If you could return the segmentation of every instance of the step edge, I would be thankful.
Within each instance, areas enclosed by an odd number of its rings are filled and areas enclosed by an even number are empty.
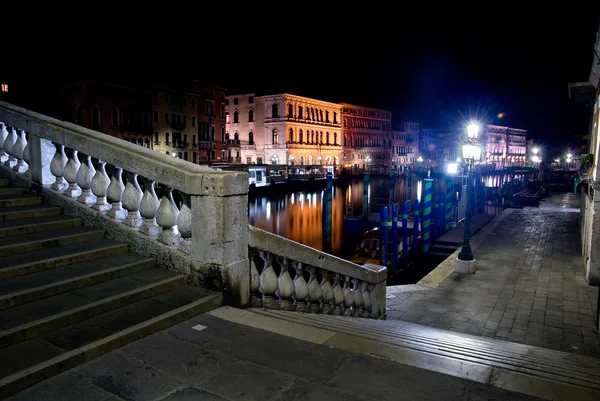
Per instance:
[[[7,215],[23,213],[42,211],[56,211],[58,210],[59,212],[63,209],[59,206],[53,206],[51,207],[45,207],[35,208],[24,210],[12,210],[0,211],[0,215]],[[46,204],[33,204],[35,205],[30,205],[33,206],[42,206]]]
[[[422,335],[420,338],[410,333],[405,333],[391,334],[381,329],[370,327],[368,329],[359,325],[348,325],[332,324],[319,319],[313,321],[299,317],[293,318],[280,317],[283,313],[277,314],[269,313],[272,311],[259,310],[253,307],[252,312],[265,316],[269,316],[282,320],[324,329],[343,334],[347,334],[351,331],[355,337],[370,339],[378,338],[380,342],[402,347],[398,342],[417,347],[426,347],[439,350],[458,345],[438,340],[439,344],[433,345],[425,340],[433,340]],[[595,372],[596,367],[581,366],[581,364],[587,362],[584,360],[590,358],[597,363],[596,359],[590,356],[567,353],[567,356],[584,359],[580,361],[567,361],[554,359],[541,355],[529,356],[530,360],[526,367],[545,373],[551,373],[552,365],[567,365],[570,369],[562,368],[567,372],[575,372],[580,375],[592,376],[594,382],[600,385],[600,377],[598,374],[590,375],[590,372]],[[514,353],[518,351],[498,349],[493,347],[493,342],[479,342],[476,347],[488,345],[493,353],[504,360],[497,363],[511,364],[515,365],[519,363],[519,358],[511,355],[502,354],[502,352],[507,353]],[[534,369],[535,362],[546,365],[546,369]],[[443,352],[451,352],[457,355],[463,355],[465,351],[461,352],[450,349]],[[553,351],[564,355],[564,352],[541,348],[543,351]],[[467,348],[466,344],[458,344],[459,347]],[[491,363],[481,359],[480,363]],[[477,349],[478,354],[484,351]],[[532,357],[535,361],[531,360]]]
[[[85,251],[81,251],[73,253],[69,253],[61,256],[48,258],[34,261],[29,263],[7,267],[7,268],[0,269],[0,278],[3,271],[9,271],[21,269],[30,266],[38,264],[43,262],[59,260],[68,257],[94,252],[101,251],[114,248],[126,247],[128,252],[129,244],[127,243],[118,243],[116,244],[112,244],[108,246],[104,246]],[[74,245],[80,245],[78,244],[71,244]],[[42,269],[45,270],[50,270],[48,269]],[[53,249],[52,247],[48,249]]]
[[[192,317],[218,307],[223,301],[223,294],[217,293],[205,296],[198,300],[174,309],[101,339],[45,361],[7,376],[0,378],[0,390],[12,386],[3,396],[10,396],[34,384],[98,357],[132,342],[172,326]],[[35,378],[27,383],[20,383],[31,377]],[[143,334],[143,330],[151,330],[151,333]],[[207,306],[211,309],[204,310],[203,306]]]
[[[28,303],[30,302],[23,302],[11,305],[7,307],[2,308],[3,301],[13,297],[26,295],[46,290],[47,288],[58,287],[82,281],[88,280],[92,278],[108,274],[121,270],[125,270],[138,265],[144,265],[150,262],[154,262],[156,260],[152,258],[146,258],[139,261],[132,262],[95,272],[73,277],[69,279],[61,280],[56,282],[19,291],[2,295],[0,295],[0,311]],[[51,296],[57,295],[68,292],[75,289],[86,288],[87,287],[78,287],[63,291],[57,292],[49,296],[36,299],[39,300],[47,298]],[[97,284],[104,281],[93,282]],[[118,276],[122,278],[126,276]]]
[[[16,247],[24,245],[22,244],[40,243],[68,238],[75,237],[83,235],[96,235],[100,233],[105,233],[105,231],[101,229],[94,229],[94,230],[83,232],[85,233],[72,233],[63,235],[53,236],[47,238],[29,241],[21,243],[4,245],[0,245],[0,250],[11,249],[9,248]],[[52,230],[42,231],[36,233],[46,232],[51,232]],[[11,239],[18,236],[12,236]],[[22,234],[25,235],[30,235],[28,234]]]
[[[180,285],[184,285],[187,278],[185,275],[176,275],[178,276],[169,277],[137,288],[89,303],[52,315],[23,324],[0,332],[0,340],[8,336],[14,336],[21,332],[23,333],[22,337],[20,341],[26,341],[40,336],[50,331],[39,330],[36,332],[37,336],[27,335],[28,331],[33,328],[49,324],[53,322],[84,311],[93,309],[97,307],[117,301],[121,299],[134,296],[148,291],[158,287],[176,284],[181,281]],[[80,321],[90,319],[93,315],[84,319],[69,323],[70,325]],[[105,313],[118,308],[113,308],[100,313]],[[9,346],[17,343],[12,343],[7,346]],[[164,292],[169,291],[166,288]],[[147,297],[139,299],[139,300],[147,298]]]
[[[11,227],[4,227],[0,226],[0,231],[6,231],[19,228],[33,226],[43,226],[47,225],[52,224],[77,221],[81,222],[83,220],[79,217],[75,217],[67,216],[60,214],[56,216],[63,216],[68,218],[62,219],[57,219],[59,220],[37,223],[33,222],[20,225],[16,225]],[[11,220],[14,221],[18,221],[22,219]],[[52,216],[45,216],[48,217],[54,217]]]

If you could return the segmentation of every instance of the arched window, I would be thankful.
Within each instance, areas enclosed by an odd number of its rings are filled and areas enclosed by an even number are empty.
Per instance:
[[[329,144],[330,140],[330,136],[329,132],[326,132],[326,144]]]
[[[333,123],[336,124],[337,124],[337,112],[334,112],[333,115]]]
[[[277,118],[278,116],[278,106],[275,102],[272,106],[272,118]]]
[[[343,141],[343,146],[347,146],[347,136],[344,136]]]
[[[293,106],[292,104],[288,104],[288,118],[293,118]]]
[[[248,113],[248,122],[253,122],[254,120],[254,112],[251,108]]]
[[[96,128],[100,126],[100,110],[98,105],[93,105],[91,109],[91,123],[92,127]]]
[[[293,131],[293,130],[291,127],[289,130],[289,142],[292,143],[294,142]]]
[[[295,159],[294,155],[290,155],[289,158],[289,164],[290,166],[294,165]]]
[[[319,140],[317,141],[321,144],[323,144],[323,132],[321,131],[319,135]]]
[[[322,123],[323,119],[323,112],[320,108],[319,113],[319,121],[321,121]]]
[[[334,141],[334,145],[335,145],[339,144],[337,142],[337,132],[334,132],[333,137]]]
[[[308,157],[308,165],[312,165],[313,163],[313,157],[314,156],[310,155]]]
[[[226,112],[225,115],[226,120],[226,124],[228,124],[230,122],[229,119],[229,112]]]
[[[112,127],[118,127],[119,125],[119,110],[115,108],[114,107],[111,111],[111,123]]]
[[[322,165],[323,161],[323,159],[321,155],[320,155],[318,156],[317,157],[317,165]]]
[[[298,118],[301,119],[303,118],[303,108],[302,106],[298,106]]]
[[[239,115],[238,111],[235,111],[234,114],[234,119],[233,123],[239,123]]]
[[[234,135],[234,140],[237,142],[239,140],[239,136],[238,132],[235,132]]]
[[[300,158],[300,165],[304,165],[304,163],[305,159],[303,155],[301,155]]]
[[[314,122],[315,118],[315,115],[314,108],[309,109],[311,110],[311,120],[313,120]]]
[[[278,136],[277,129],[273,129],[272,134],[272,144],[278,144]]]
[[[228,142],[229,142],[230,138],[230,136],[228,132],[227,132],[225,136],[225,141]]]
[[[215,142],[215,127],[213,124],[211,127],[211,141],[214,142]]]
[[[81,126],[83,126],[83,111],[81,105],[78,105],[76,109],[77,117],[77,124]]]
[[[326,157],[326,164],[329,165],[331,164],[331,158],[328,154]]]
[[[314,144],[315,142],[315,136],[314,131],[315,130],[311,131],[311,143]]]
[[[329,122],[329,111],[326,111],[325,114],[325,120],[328,124]]]
[[[254,145],[254,135],[252,131],[250,131],[249,134],[249,145]]]
[[[303,142],[303,130],[300,129],[299,132],[299,143],[302,144]]]

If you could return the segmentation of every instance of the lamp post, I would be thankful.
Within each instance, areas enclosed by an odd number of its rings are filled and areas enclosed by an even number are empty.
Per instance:
[[[467,187],[467,204],[465,216],[464,234],[462,248],[458,255],[455,264],[455,271],[462,274],[467,273],[475,273],[475,260],[470,243],[470,229],[472,212],[473,194],[472,184],[473,178],[473,163],[479,160],[482,152],[477,144],[477,138],[479,131],[479,125],[475,124],[470,124],[467,128],[468,141],[464,143],[462,147],[463,157],[467,165],[468,170]]]

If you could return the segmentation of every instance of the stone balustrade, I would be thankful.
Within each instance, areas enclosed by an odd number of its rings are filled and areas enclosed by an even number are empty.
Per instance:
[[[369,264],[361,266],[322,252],[255,227],[249,226],[250,266],[250,280],[251,302],[252,306],[302,312],[331,314],[358,317],[385,318],[385,312],[387,269],[383,266]]]
[[[107,229],[107,234],[129,242],[135,247],[142,243],[146,244],[142,251],[160,257],[159,249],[168,248],[162,255],[164,267],[173,268],[174,260],[186,260],[176,268],[186,273],[195,273],[201,284],[226,290],[227,303],[243,306],[249,303],[249,279],[247,209],[248,175],[243,172],[221,172],[174,158],[80,126],[49,117],[0,101],[0,162],[31,187],[39,189],[50,202],[57,203],[77,215],[85,215],[91,223],[103,227],[111,226],[119,229]]]
[[[161,266],[189,274],[190,282],[223,291],[228,304],[236,306],[254,305],[269,308],[362,317],[385,318],[385,302],[387,271],[384,266],[370,265],[360,266],[248,225],[247,207],[248,175],[244,172],[220,171],[190,163],[77,125],[55,119],[0,101],[0,163],[29,187],[40,191],[46,201],[62,206],[67,213],[82,217],[86,224],[104,229],[109,237],[130,243],[132,251],[155,257]]]

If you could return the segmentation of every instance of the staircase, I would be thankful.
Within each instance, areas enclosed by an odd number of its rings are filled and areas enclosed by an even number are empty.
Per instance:
[[[42,203],[41,197],[22,188],[11,186],[7,178],[0,179],[0,400],[49,377],[136,340],[222,305],[222,294],[187,285],[187,276],[156,267],[155,259],[130,253],[127,244],[105,239],[104,231],[83,226],[80,218],[65,216],[59,207]]]

